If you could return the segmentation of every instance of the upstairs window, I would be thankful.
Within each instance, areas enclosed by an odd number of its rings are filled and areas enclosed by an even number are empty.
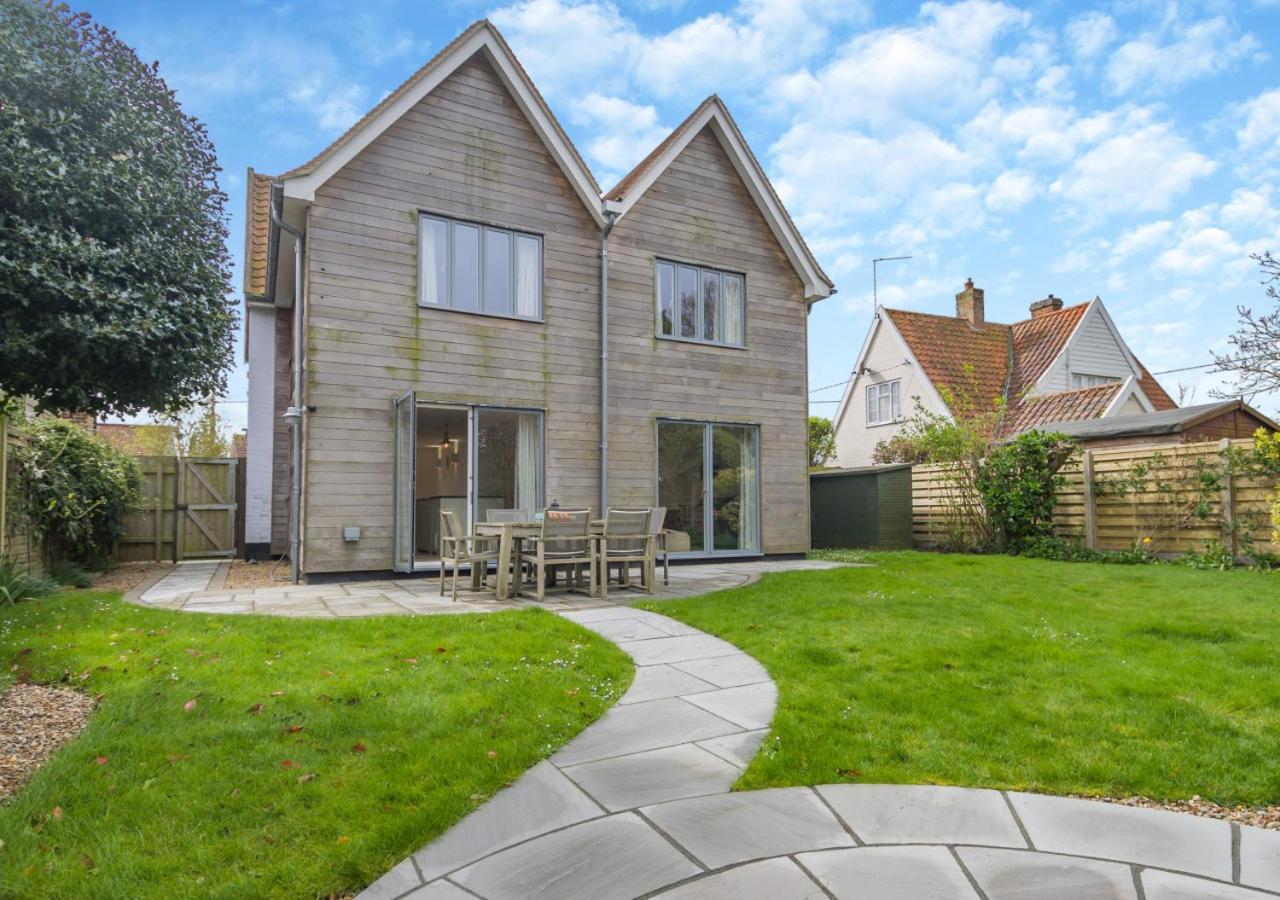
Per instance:
[[[425,214],[420,216],[419,243],[419,305],[523,319],[540,320],[542,316],[542,238],[536,235]]]
[[[867,386],[867,425],[880,425],[899,421],[901,417],[900,396],[900,379]]]
[[[1101,375],[1078,373],[1072,374],[1072,387],[1076,389],[1083,388],[1088,388],[1117,382],[1121,380],[1120,378],[1115,376]]]
[[[745,296],[744,275],[708,268],[660,260],[656,264],[656,333],[661,338],[742,348],[745,343]]]

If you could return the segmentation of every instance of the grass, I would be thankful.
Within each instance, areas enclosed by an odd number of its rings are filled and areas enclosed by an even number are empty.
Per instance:
[[[1280,577],[1252,572],[1202,572],[1174,566],[1119,566],[907,552],[867,556],[877,567],[775,574],[750,587],[700,597],[645,605],[734,643],[762,661],[779,685],[780,700],[771,735],[737,785],[743,789],[839,782],[931,783],[1093,795],[1142,795],[1163,800],[1200,796],[1219,803],[1260,805],[1280,803],[1280,678],[1274,657],[1280,642]]]
[[[86,732],[57,753],[0,812],[0,897],[323,897],[362,888],[559,746],[611,705],[631,679],[631,664],[619,649],[555,615],[536,610],[480,615],[323,621],[244,616],[210,616],[141,609],[108,594],[76,593],[0,609],[0,690],[15,677],[68,685],[101,697]]]

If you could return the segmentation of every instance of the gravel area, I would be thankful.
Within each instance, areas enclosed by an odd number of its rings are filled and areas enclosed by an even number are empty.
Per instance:
[[[101,591],[126,592],[135,588],[152,578],[172,568],[173,564],[169,562],[134,562],[132,563],[120,563],[108,571],[95,574],[93,578],[92,589]]]
[[[1227,807],[1203,800],[1198,795],[1184,801],[1162,802],[1139,796],[1123,798],[1101,797],[1083,797],[1126,806],[1173,811],[1234,822],[1240,824],[1280,831],[1280,806],[1251,807],[1242,805]]]
[[[287,562],[281,562],[277,569],[275,560],[261,561],[234,560],[221,590],[243,590],[284,585],[288,583],[289,567]],[[275,568],[275,577],[272,578],[272,569]]]
[[[92,698],[73,690],[32,684],[16,683],[0,696],[0,800],[12,796],[57,749],[77,736],[87,723],[93,704]]]

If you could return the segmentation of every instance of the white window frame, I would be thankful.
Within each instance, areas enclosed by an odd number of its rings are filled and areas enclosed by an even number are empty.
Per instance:
[[[866,421],[868,426],[891,424],[901,421],[901,378],[869,384],[866,389]],[[879,403],[882,393],[889,393],[890,417],[882,420],[879,415]]]
[[[1073,372],[1071,376],[1072,389],[1082,389],[1117,383],[1124,380],[1118,376]]]
[[[745,350],[747,331],[747,289],[745,273],[738,272],[666,258],[654,258],[655,335],[661,340]],[[681,268],[695,270],[698,289],[694,337],[680,336],[680,300],[679,289]],[[701,287],[707,274],[718,276],[720,283],[716,316],[722,340],[708,340],[702,337],[705,328],[704,309]],[[736,279],[741,286],[740,309],[740,342],[733,342],[723,339],[725,324],[725,279]],[[663,334],[660,266],[671,266],[673,270],[673,334]]]
[[[545,289],[545,256],[544,239],[541,234],[428,212],[420,211],[418,217],[418,267],[417,303],[420,307],[467,314],[535,322],[544,321]],[[453,279],[452,258],[454,247],[454,232],[457,225],[478,229],[477,270],[477,309],[456,308],[452,302]],[[484,309],[486,290],[486,268],[487,232],[506,234],[509,238],[508,287],[512,313],[504,313]],[[536,310],[535,315],[520,315],[515,312],[517,304],[516,281],[518,277],[517,248],[520,238],[533,239],[537,244],[538,260]],[[428,221],[444,223],[446,235],[444,253],[443,302],[435,303],[424,299],[426,283],[426,258],[424,243],[429,233],[423,224]]]

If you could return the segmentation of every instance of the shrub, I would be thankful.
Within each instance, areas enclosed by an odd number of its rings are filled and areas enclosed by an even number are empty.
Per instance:
[[[996,541],[1002,549],[1018,552],[1029,540],[1052,535],[1053,515],[1057,502],[1056,491],[1065,481],[1057,473],[1076,449],[1076,445],[1066,434],[1031,431],[1020,435],[1008,443],[991,449],[978,468],[976,484]]]
[[[0,603],[7,603],[11,605],[24,601],[38,599],[56,592],[59,586],[57,582],[50,578],[21,571],[13,560],[3,559],[0,563]]]
[[[88,589],[92,584],[92,577],[85,569],[73,562],[64,560],[54,563],[47,571],[48,577],[62,586],[80,589]]]
[[[52,558],[92,563],[106,559],[123,531],[125,516],[139,507],[143,475],[135,462],[83,428],[64,420],[40,418],[21,426],[25,441],[13,453],[18,511],[36,536],[44,541]]]
[[[1135,541],[1128,549],[1117,551],[1101,551],[1088,549],[1079,542],[1052,536],[1040,536],[1027,539],[1019,553],[1025,557],[1071,562],[1088,562],[1129,565],[1150,563],[1159,561],[1149,553],[1150,539],[1146,538]]]

